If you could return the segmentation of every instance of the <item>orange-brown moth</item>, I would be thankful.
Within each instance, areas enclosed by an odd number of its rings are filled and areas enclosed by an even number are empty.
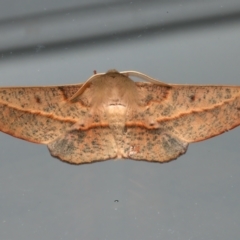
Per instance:
[[[104,74],[95,74],[83,84],[59,86],[29,87],[0,87],[0,130],[13,136],[36,143],[46,144],[52,156],[56,157],[66,162],[78,164],[117,158],[125,158],[161,162],[169,161],[176,158],[186,152],[189,143],[204,140],[220,134],[233,128],[240,124],[240,86],[206,86],[165,84],[140,73],[131,71],[119,73],[113,69]],[[135,82],[128,77],[134,75],[150,82]]]

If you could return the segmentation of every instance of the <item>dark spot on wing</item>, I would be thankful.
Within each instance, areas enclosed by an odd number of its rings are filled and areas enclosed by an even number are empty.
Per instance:
[[[191,102],[195,101],[195,95],[192,95],[189,97]]]
[[[35,98],[36,103],[39,103],[40,105],[41,101],[41,98],[38,96],[36,95],[34,96]]]

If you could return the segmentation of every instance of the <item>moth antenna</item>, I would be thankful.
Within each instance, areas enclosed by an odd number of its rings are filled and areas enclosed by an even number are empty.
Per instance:
[[[160,81],[156,79],[152,78],[147,75],[144,74],[140,72],[134,71],[124,71],[119,73],[126,75],[127,76],[134,76],[149,82],[157,84],[164,86],[170,86],[170,85]]]
[[[90,77],[80,88],[71,98],[69,98],[70,103],[71,102],[75,102],[73,101],[77,99],[76,98],[80,96],[86,89],[87,88],[90,86],[91,81],[99,76],[105,74],[103,73],[100,73],[96,74]]]

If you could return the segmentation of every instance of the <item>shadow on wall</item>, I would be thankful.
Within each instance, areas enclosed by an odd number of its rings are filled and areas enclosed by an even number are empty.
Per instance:
[[[151,1],[146,2],[141,0],[132,2],[126,1],[122,1],[99,3],[49,11],[37,13],[0,20],[0,54],[8,55],[10,51],[17,55],[19,52],[32,53],[40,50],[45,53],[50,51],[54,51],[69,47],[86,47],[115,41],[121,41],[129,39],[136,39],[140,37],[150,37],[157,34],[161,36],[181,30],[192,30],[197,28],[214,27],[220,24],[229,24],[240,21],[240,4],[234,6],[229,4],[228,8],[220,8],[219,4],[214,6],[204,2],[200,3],[184,1],[180,4],[176,1],[169,2],[167,1]]]

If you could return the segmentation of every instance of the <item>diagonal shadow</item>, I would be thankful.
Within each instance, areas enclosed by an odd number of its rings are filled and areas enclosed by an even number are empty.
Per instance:
[[[49,53],[67,48],[85,48],[104,44],[108,44],[112,42],[119,43],[131,39],[138,39],[138,35],[145,38],[150,38],[157,35],[161,38],[171,33],[175,33],[179,31],[188,31],[201,28],[206,28],[224,24],[232,24],[240,21],[240,10],[236,9],[235,11],[223,14],[218,14],[210,16],[199,17],[192,19],[179,20],[175,19],[171,21],[163,23],[159,21],[151,25],[145,26],[140,25],[136,27],[125,30],[116,30],[101,34],[94,34],[83,37],[79,36],[66,39],[60,39],[53,42],[47,41],[43,43],[44,47],[41,51],[41,53]],[[13,22],[17,22],[19,24],[26,22],[36,21],[43,18],[46,21],[51,18],[59,17],[67,13],[81,14],[86,15],[92,14],[97,11],[109,9],[115,7],[126,6],[126,1],[119,1],[112,3],[96,4],[85,6],[63,9],[46,13],[42,13],[14,18],[5,19],[0,22],[0,28],[4,25],[12,24]],[[0,49],[0,54],[6,56],[6,59],[10,51],[16,56],[18,55],[25,56],[29,54],[36,54],[36,47],[37,43],[33,43],[26,46],[15,47]],[[153,0],[150,2],[157,2]]]

